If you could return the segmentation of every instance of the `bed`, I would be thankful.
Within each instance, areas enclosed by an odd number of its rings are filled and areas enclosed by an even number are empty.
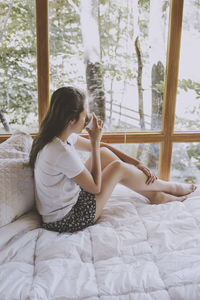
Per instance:
[[[41,219],[34,207],[32,191],[31,173],[29,173],[30,182],[26,184],[31,192],[31,199],[25,210],[20,212],[16,208],[14,213],[10,207],[0,231],[0,300],[75,300],[79,299],[90,300],[148,300],[152,299],[161,300],[173,299],[196,300],[200,299],[200,186],[185,202],[176,202],[159,205],[149,205],[147,199],[121,185],[117,185],[111,197],[105,207],[101,217],[95,225],[74,234],[50,232],[40,227]],[[7,160],[26,160],[31,143],[29,135],[19,133],[11,137],[11,142],[0,146],[0,162]],[[1,204],[6,197],[4,192],[0,197]],[[19,151],[19,143],[24,145]],[[22,175],[16,177],[21,180]]]

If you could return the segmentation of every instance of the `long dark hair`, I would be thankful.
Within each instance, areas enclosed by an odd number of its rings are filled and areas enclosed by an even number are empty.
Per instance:
[[[46,115],[44,119],[41,124],[38,136],[34,139],[31,151],[30,153],[29,164],[34,169],[36,159],[38,152],[56,136],[59,136],[63,130],[67,127],[70,121],[73,120],[78,121],[80,113],[84,110],[85,93],[78,89],[70,86],[68,87],[63,87],[58,89],[52,94],[51,99],[50,106]]]

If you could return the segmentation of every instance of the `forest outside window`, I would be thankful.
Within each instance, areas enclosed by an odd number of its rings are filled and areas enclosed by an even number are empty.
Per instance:
[[[172,168],[171,173],[170,180],[183,182],[192,183],[199,183],[200,181],[200,144],[198,143],[174,143],[173,145],[172,158]]]
[[[8,132],[11,133],[17,129],[24,129],[30,132],[37,132],[38,128],[38,118],[37,87],[37,78],[36,74],[37,70],[36,65],[36,29],[35,6],[35,0],[17,1],[1,1],[0,4],[0,134]]]
[[[199,55],[200,51],[200,1],[185,0],[184,3],[183,18],[182,33],[180,54],[179,75],[178,88],[176,109],[175,130],[191,130],[200,131],[200,63]]]
[[[2,141],[7,133],[11,133],[17,129],[25,129],[33,134],[38,132],[38,114],[40,122],[48,106],[49,96],[58,87],[66,85],[74,85],[87,90],[90,110],[95,112],[104,122],[104,141],[114,143],[115,146],[140,159],[157,173],[159,168],[162,179],[169,179],[171,161],[172,169],[171,177],[181,181],[191,180],[197,183],[199,176],[198,158],[200,137],[199,132],[199,74],[197,66],[200,41],[199,34],[200,30],[199,23],[200,6],[198,0],[184,0],[183,23],[182,12],[183,0],[164,0],[160,1],[140,0],[128,0],[124,1],[116,0],[57,0],[26,0],[22,2],[18,0],[0,3],[0,85],[0,132]],[[190,174],[184,171],[184,176],[180,175],[184,164],[185,171],[195,161],[195,168],[190,169]],[[36,72],[36,56],[38,60],[38,88]],[[180,44],[181,45],[180,68],[178,63]],[[177,75],[179,66],[179,78],[176,86]],[[46,46],[46,51],[42,57],[41,53]],[[41,4],[48,9],[40,9]],[[39,30],[46,25],[46,30]],[[36,34],[37,38],[37,54],[36,51]],[[180,43],[182,29],[182,45]],[[185,148],[181,153],[180,147]]]
[[[108,132],[125,131],[161,130],[164,80],[166,61],[169,13],[169,1],[135,1],[131,0],[121,1],[101,1],[93,0],[61,1],[49,0],[50,55],[50,87],[52,91],[59,86],[70,84],[83,87],[88,90],[90,109],[104,120],[104,130]]]

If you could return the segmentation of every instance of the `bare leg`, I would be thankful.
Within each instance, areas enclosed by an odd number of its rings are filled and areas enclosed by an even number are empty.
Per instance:
[[[163,192],[150,192],[148,191],[144,192],[144,191],[139,194],[141,194],[147,198],[149,199],[151,204],[160,204],[175,201],[179,201],[181,202],[187,199],[187,196],[176,196]]]
[[[113,190],[117,183],[121,183],[133,190],[143,195],[149,199],[152,204],[156,204],[165,203],[171,201],[182,201],[186,199],[184,195],[188,194],[192,192],[194,188],[192,185],[188,185],[176,183],[166,182],[158,179],[153,183],[149,185],[145,184],[146,179],[146,175],[135,167],[122,162],[118,160],[114,160],[113,162],[108,165],[103,169],[102,176],[102,188],[100,193],[96,195],[96,213],[95,222],[101,214],[102,210],[111,194]],[[174,195],[181,195],[184,197],[177,197]],[[167,194],[171,193],[172,195]]]
[[[158,179],[152,184],[148,185],[144,182],[146,182],[146,175],[142,171],[138,170],[135,166],[127,164],[122,162],[123,167],[124,171],[124,176],[120,183],[141,194],[150,199],[156,196],[155,192],[163,192],[174,195],[178,196],[182,196],[190,193],[195,190],[195,186],[193,185],[178,183],[174,183],[168,182]],[[102,170],[111,163],[118,160],[119,162],[119,159],[113,152],[103,146],[101,149],[101,162]],[[91,156],[86,163],[86,167],[91,171]],[[150,191],[155,193],[149,193]]]
[[[131,189],[137,191],[135,192],[141,193],[144,191],[152,191],[163,192],[174,195],[179,196],[181,196],[189,194],[195,190],[195,185],[191,184],[186,184],[173,182],[169,182],[158,179],[149,185],[145,184],[146,179],[146,175],[135,167],[135,166],[124,163],[122,163],[123,175],[123,177],[120,182]]]

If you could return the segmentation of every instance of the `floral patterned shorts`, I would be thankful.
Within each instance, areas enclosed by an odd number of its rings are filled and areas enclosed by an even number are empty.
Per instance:
[[[65,232],[75,232],[83,229],[94,224],[94,220],[96,211],[96,204],[95,195],[81,189],[78,199],[76,203],[65,217],[60,220],[54,222],[48,223],[42,223],[42,227],[48,230],[60,232],[60,233]]]

